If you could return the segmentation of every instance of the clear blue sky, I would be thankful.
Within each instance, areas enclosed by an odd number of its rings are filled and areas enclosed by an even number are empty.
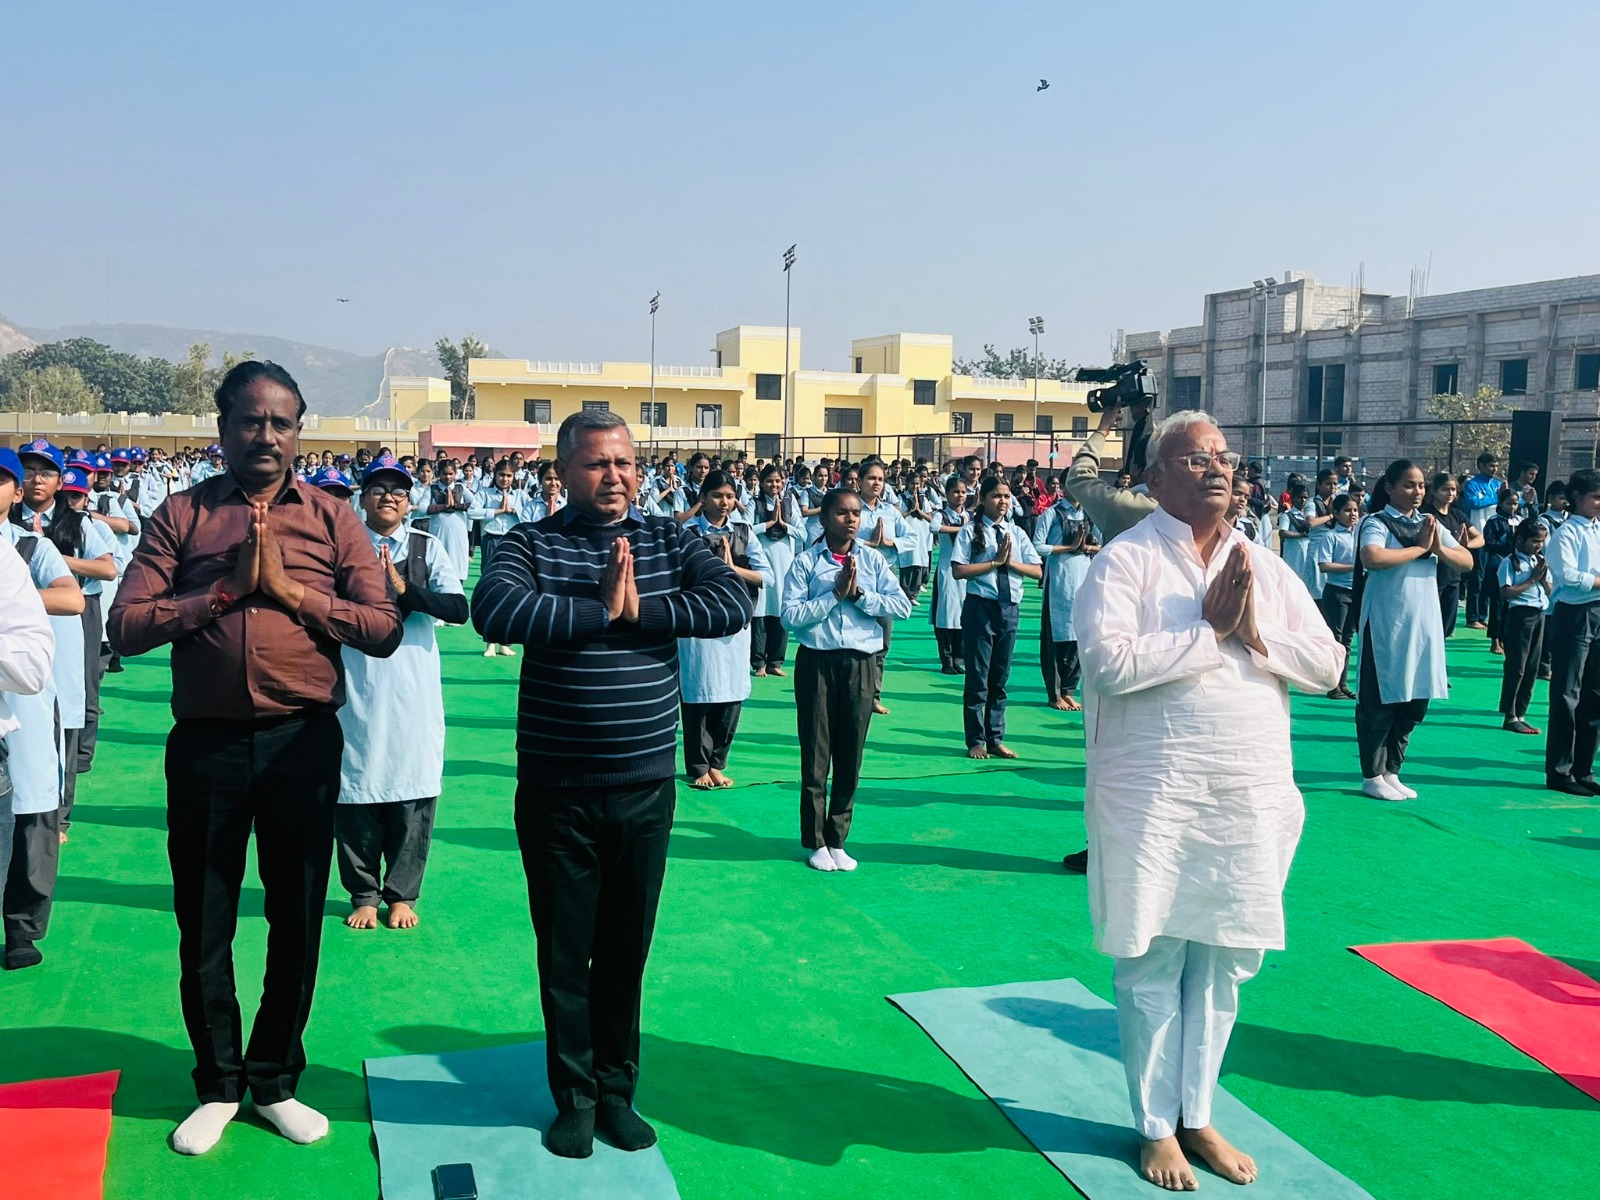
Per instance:
[[[903,330],[953,332],[959,354],[1025,343],[1028,315],[1047,317],[1046,351],[1079,362],[1105,359],[1110,334],[1197,322],[1203,293],[1296,267],[1343,284],[1364,261],[1368,288],[1404,293],[1410,268],[1433,257],[1433,292],[1600,271],[1593,56],[1600,32],[1595,3],[944,3],[457,3],[87,4],[9,3],[0,22],[0,312],[35,327],[96,320],[112,319],[282,335],[367,352],[473,330],[503,353],[550,359],[646,358],[649,294],[661,289],[660,361],[706,362],[716,329],[784,321],[780,251],[799,242],[793,322],[804,329],[806,367],[844,368],[849,338]]]

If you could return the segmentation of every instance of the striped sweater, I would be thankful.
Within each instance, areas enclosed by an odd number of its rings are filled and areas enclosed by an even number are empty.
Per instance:
[[[701,540],[669,517],[645,517],[634,508],[620,523],[602,525],[568,507],[537,522],[518,525],[500,541],[488,573],[477,583],[472,600],[473,625],[487,642],[525,645],[518,709],[519,776],[556,787],[606,787],[648,783],[675,774],[679,694],[677,638],[717,638],[736,632],[751,620],[752,602],[746,585]],[[640,606],[638,624],[611,622],[598,593],[613,537],[629,537]]]

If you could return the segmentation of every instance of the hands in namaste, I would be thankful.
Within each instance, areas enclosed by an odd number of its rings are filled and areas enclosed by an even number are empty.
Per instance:
[[[599,597],[606,609],[610,620],[637,623],[639,618],[639,600],[633,568],[631,545],[626,537],[618,536],[613,540],[607,566],[600,580]]]
[[[1219,644],[1231,636],[1237,636],[1243,645],[1263,655],[1267,652],[1257,629],[1254,606],[1253,569],[1246,544],[1238,543],[1228,555],[1221,569],[1208,587],[1203,601],[1202,618],[1211,625]]]

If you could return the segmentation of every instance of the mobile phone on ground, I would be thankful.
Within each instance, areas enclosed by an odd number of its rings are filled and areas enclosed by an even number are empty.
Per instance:
[[[434,1187],[436,1200],[479,1200],[472,1164],[461,1163],[436,1166],[433,1172]]]

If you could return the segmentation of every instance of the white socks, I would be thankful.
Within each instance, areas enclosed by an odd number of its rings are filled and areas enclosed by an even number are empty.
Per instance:
[[[326,1136],[329,1131],[329,1122],[325,1116],[291,1097],[276,1103],[256,1106],[258,1112],[268,1119],[287,1139],[299,1144],[310,1144]]]
[[[813,869],[821,871],[833,871],[838,869],[827,847],[821,847],[812,853],[806,864]]]
[[[1404,799],[1414,799],[1418,798],[1418,793],[1401,782],[1397,774],[1392,772],[1386,772],[1382,778],[1387,785]]]
[[[231,1102],[210,1102],[202,1104],[182,1122],[172,1136],[172,1146],[178,1152],[189,1156],[205,1154],[216,1145],[227,1125],[239,1111],[239,1104]],[[257,1109],[283,1136],[299,1144],[309,1144],[327,1135],[329,1128],[328,1118],[291,1097],[275,1104],[257,1105]]]
[[[858,865],[857,861],[846,853],[842,848],[830,848],[829,852],[836,869],[843,871],[854,871]]]
[[[235,1102],[208,1102],[202,1104],[182,1122],[172,1136],[172,1146],[179,1153],[192,1156],[204,1154],[215,1146],[226,1126],[238,1112],[239,1104]]]
[[[1385,775],[1364,779],[1362,787],[1362,793],[1370,798],[1387,801],[1399,801],[1407,798],[1403,793],[1390,786]]]

